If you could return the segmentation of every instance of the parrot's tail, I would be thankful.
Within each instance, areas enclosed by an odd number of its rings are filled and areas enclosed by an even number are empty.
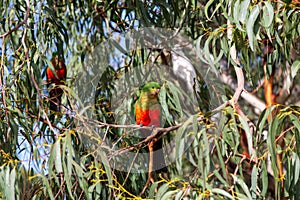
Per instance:
[[[59,87],[55,87],[51,89],[49,93],[50,95],[50,100],[49,98],[50,104],[50,111],[55,112],[60,112],[61,98],[62,98],[63,90]]]
[[[153,145],[153,167],[152,171],[155,171],[157,173],[164,172],[166,165],[165,161],[164,154],[162,146],[162,139],[158,139]]]

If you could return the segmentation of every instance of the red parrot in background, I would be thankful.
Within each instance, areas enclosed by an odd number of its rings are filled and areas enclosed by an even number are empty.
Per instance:
[[[159,103],[158,96],[160,89],[160,85],[155,82],[149,82],[142,87],[139,98],[136,102],[135,107],[135,116],[137,125],[160,127],[161,125],[161,111]],[[152,176],[152,171],[156,171],[165,167],[165,162],[162,150],[162,141],[155,138],[149,142],[148,146],[149,150],[149,162],[148,179],[146,184],[141,194],[143,194],[148,186],[150,182],[154,183],[154,180]],[[142,133],[145,138],[150,135],[152,131],[147,131],[143,130]]]
[[[48,88],[51,84],[55,84],[54,85],[50,90],[49,94],[50,98],[50,110],[54,112],[59,112],[60,110],[61,99],[63,92],[63,90],[58,86],[61,85],[65,85],[66,79],[67,70],[64,62],[64,58],[59,56],[56,52],[51,61],[53,68],[48,67],[46,71]]]

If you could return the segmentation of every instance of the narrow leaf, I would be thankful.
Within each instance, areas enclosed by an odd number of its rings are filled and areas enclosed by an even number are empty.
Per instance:
[[[214,0],[209,0],[206,4],[204,10],[205,15],[207,19],[211,19],[212,15],[210,18],[208,15],[208,10],[210,6],[214,3]]]
[[[249,44],[252,51],[254,51],[254,26],[257,19],[259,15],[260,11],[260,7],[257,3],[257,5],[255,5],[253,9],[252,9],[250,13],[249,18],[246,25],[246,29],[249,40]]]
[[[55,154],[55,158],[54,156],[55,162],[55,166],[57,173],[59,173],[63,172],[62,162],[61,155],[60,140],[57,140],[53,146],[53,152],[51,153]]]
[[[250,155],[252,156],[253,151],[252,153],[253,146],[252,141],[252,136],[248,122],[243,118],[244,117],[239,116],[239,119],[242,124],[243,128],[245,131],[247,138],[248,147]]]
[[[232,174],[233,179],[239,184],[245,193],[249,200],[253,198],[252,197],[251,195],[248,187],[244,181],[236,176]]]
[[[272,4],[270,2],[266,1],[267,2],[264,2],[263,12],[262,21],[262,25],[267,28],[271,25],[274,17],[274,10]]]
[[[239,13],[240,14],[239,17],[240,22],[245,23],[247,15],[249,10],[250,0],[246,0],[242,1],[239,8],[241,9]]]
[[[263,163],[261,171],[262,187],[261,196],[264,197],[267,192],[268,188],[268,174],[266,164],[267,163]]]
[[[252,199],[256,199],[257,197],[256,191],[258,176],[258,169],[256,165],[255,164],[252,170],[251,179],[251,185],[252,191],[251,189],[252,193]]]
[[[162,199],[163,196],[167,191],[169,187],[169,185],[167,184],[165,184],[161,186],[158,191],[156,195],[156,198],[154,199]]]
[[[172,195],[173,196],[178,192],[176,191],[169,191],[165,193],[161,199],[162,200],[167,200],[172,199]]]
[[[295,173],[293,175],[294,185],[296,185],[299,180],[300,170],[300,163],[299,156],[295,153],[293,153],[294,163],[293,162],[294,167],[294,171]]]
[[[214,194],[218,194],[222,196],[226,197],[230,199],[234,199],[234,197],[232,195],[225,191],[221,189],[217,188],[214,188],[210,191]]]
[[[300,60],[299,59],[295,61],[294,62],[291,67],[291,75],[292,79],[296,76],[298,71],[300,68]]]

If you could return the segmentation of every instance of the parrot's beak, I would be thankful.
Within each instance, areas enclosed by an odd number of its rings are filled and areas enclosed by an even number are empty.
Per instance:
[[[160,91],[160,89],[156,89],[153,93],[153,96],[158,96],[158,95]]]
[[[150,93],[152,97],[154,97],[158,96],[158,95],[160,91],[160,89],[157,89],[155,90]]]

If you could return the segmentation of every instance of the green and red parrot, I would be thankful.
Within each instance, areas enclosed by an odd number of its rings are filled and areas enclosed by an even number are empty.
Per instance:
[[[51,61],[53,68],[48,67],[46,71],[47,79],[47,84],[49,88],[51,84],[55,84],[54,85],[50,90],[49,94],[50,98],[50,110],[54,112],[59,112],[60,110],[61,99],[62,97],[63,91],[61,87],[58,86],[63,85],[65,85],[66,79],[67,70],[65,65],[64,58],[55,53]]]
[[[135,117],[137,125],[160,127],[161,125],[161,111],[159,102],[158,95],[160,91],[160,85],[155,82],[149,82],[142,87],[139,98],[136,102],[135,107]],[[154,183],[154,180],[152,176],[152,172],[159,170],[165,167],[165,163],[164,156],[162,150],[162,139],[158,140],[155,138],[148,143],[149,153],[149,162],[148,179],[146,184],[141,194],[143,194],[148,186],[150,182]],[[150,135],[152,131],[147,131],[143,130],[142,133],[145,138]]]
[[[161,114],[160,107],[158,99],[158,95],[160,90],[160,86],[158,83],[154,82],[149,82],[142,87],[140,95],[135,105],[135,114],[136,122],[138,125],[159,127],[161,124]]]

